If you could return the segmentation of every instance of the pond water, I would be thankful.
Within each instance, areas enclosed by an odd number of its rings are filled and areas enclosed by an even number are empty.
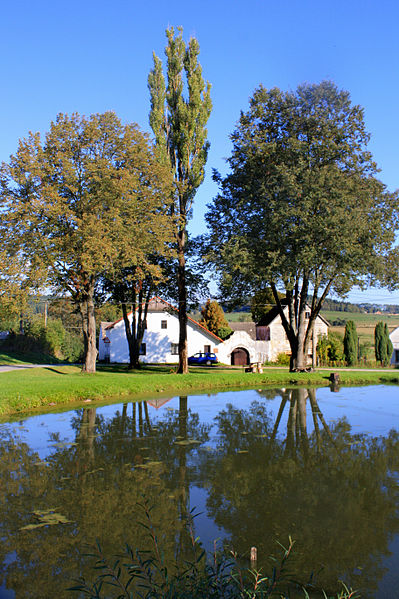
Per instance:
[[[122,552],[125,542],[140,548],[149,547],[148,532],[139,524],[145,520],[142,504],[152,505],[151,516],[166,558],[184,555],[190,540],[186,522],[192,509],[198,514],[191,524],[207,550],[212,549],[215,540],[235,549],[245,562],[251,546],[258,547],[258,567],[265,566],[268,556],[280,552],[276,540],[286,545],[290,534],[296,542],[293,566],[299,573],[315,573],[317,584],[329,590],[337,589],[338,578],[361,591],[363,597],[382,599],[399,596],[399,389],[396,385],[340,389],[268,389],[156,399],[152,401],[95,407],[91,404],[77,411],[34,416],[17,422],[0,424],[0,599],[26,598],[51,599],[76,596],[65,590],[81,573],[93,575],[83,554],[86,544],[98,540],[107,556]]]

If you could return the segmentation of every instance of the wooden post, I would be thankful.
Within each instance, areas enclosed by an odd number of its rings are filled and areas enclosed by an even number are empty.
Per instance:
[[[250,557],[251,569],[256,569],[257,563],[257,548],[254,546],[252,546],[250,552]]]

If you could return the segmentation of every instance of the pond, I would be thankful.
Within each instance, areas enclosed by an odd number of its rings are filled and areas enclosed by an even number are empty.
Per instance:
[[[362,596],[380,599],[399,595],[399,392],[397,385],[341,389],[334,393],[329,389],[269,389],[167,398],[138,403],[115,404],[96,408],[92,403],[77,411],[34,416],[17,422],[0,424],[0,599],[40,598],[71,597],[76,595],[65,590],[80,573],[93,575],[84,556],[85,544],[98,540],[107,556],[122,552],[125,542],[144,549],[149,545],[148,533],[141,525],[145,518],[141,504],[151,505],[151,517],[166,557],[183,555],[190,540],[186,523],[192,510],[198,514],[191,524],[207,550],[212,549],[215,540],[235,549],[245,562],[253,545],[258,548],[258,567],[264,566],[270,554],[279,554],[278,541],[286,546],[289,534],[295,541],[294,569],[302,573],[314,574],[320,586],[334,591],[338,578],[362,592]]]

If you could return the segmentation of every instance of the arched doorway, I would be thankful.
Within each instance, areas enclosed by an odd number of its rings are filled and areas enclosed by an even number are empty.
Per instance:
[[[250,363],[250,358],[249,353],[246,349],[242,348],[236,348],[231,354],[231,365],[243,366],[251,364]]]

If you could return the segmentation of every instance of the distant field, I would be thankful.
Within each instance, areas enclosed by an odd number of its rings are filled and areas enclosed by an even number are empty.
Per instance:
[[[352,312],[346,312],[322,310],[322,314],[325,319],[330,322],[338,319],[346,321],[349,320],[354,320],[356,327],[371,328],[374,330],[376,324],[381,321],[386,322],[390,331],[399,326],[399,314],[372,314]]]
[[[330,322],[335,321],[339,319],[343,321],[352,320],[355,322],[356,326],[366,330],[372,330],[373,334],[375,326],[379,321],[387,322],[390,332],[395,328],[399,326],[399,314],[390,314],[386,315],[378,314],[371,314],[352,312],[344,312],[323,310],[322,314],[325,319]],[[251,321],[252,317],[250,312],[226,312],[225,315],[227,320],[231,322]],[[333,328],[342,328],[346,327],[343,323],[342,327],[337,327],[333,326]]]
[[[388,324],[389,333],[390,332],[399,326],[399,315],[387,314],[389,315],[358,313],[331,311],[322,311],[322,315],[330,323],[339,319],[343,321],[354,320],[360,343],[362,344],[367,343],[372,347],[374,347],[374,330],[377,323],[381,321]],[[345,331],[345,326],[344,324],[340,326],[331,326],[330,330],[339,333],[343,335]]]
[[[248,322],[252,321],[252,317],[251,312],[226,312],[225,315],[227,321],[232,322]]]

